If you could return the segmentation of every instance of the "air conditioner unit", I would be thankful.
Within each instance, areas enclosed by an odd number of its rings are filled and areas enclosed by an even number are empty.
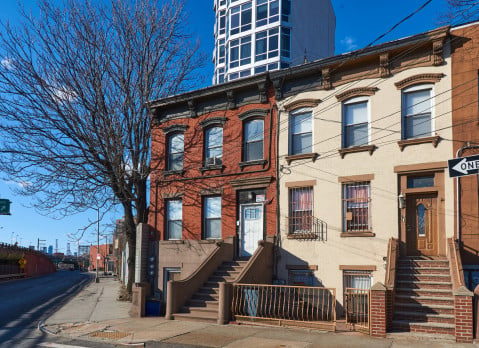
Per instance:
[[[220,157],[209,157],[211,158],[206,158],[206,162],[205,165],[208,166],[212,166],[221,165],[222,163],[222,158]]]

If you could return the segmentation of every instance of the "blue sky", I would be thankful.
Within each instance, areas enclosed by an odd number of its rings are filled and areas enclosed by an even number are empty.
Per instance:
[[[426,0],[404,0],[400,1],[378,0],[331,0],[336,14],[336,54],[342,53],[364,47],[422,5]],[[39,215],[33,208],[29,208],[29,199],[14,195],[11,190],[16,184],[6,181],[0,181],[0,198],[9,198],[12,202],[10,216],[0,216],[0,241],[9,243],[16,240],[24,246],[37,245],[37,239],[45,240],[44,245],[54,245],[57,238],[60,252],[65,252],[69,234],[73,234],[96,216],[96,211],[74,215],[60,220],[53,219],[52,217]],[[213,0],[188,0],[187,8],[191,32],[198,36],[202,49],[210,58],[214,47],[213,32],[214,19]],[[402,24],[379,42],[390,41],[436,28],[439,24],[437,20],[438,14],[446,10],[446,0],[433,0],[425,8]],[[9,20],[12,25],[18,22],[17,7],[17,0],[1,0],[0,5],[0,21]],[[103,234],[113,229],[104,226],[117,218],[121,218],[121,210],[119,209],[105,220],[100,229]],[[206,87],[210,83],[213,70],[212,60],[208,60],[207,64],[203,70],[206,77],[205,83],[202,87]],[[96,235],[88,232],[79,243],[84,244],[96,243]],[[20,1],[26,8],[35,10],[35,1],[31,0]],[[76,243],[70,240],[72,253],[76,250]]]

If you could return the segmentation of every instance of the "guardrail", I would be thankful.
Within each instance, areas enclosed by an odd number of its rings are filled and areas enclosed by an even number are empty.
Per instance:
[[[335,331],[336,327],[336,290],[332,288],[310,287],[275,285],[245,284],[233,284],[232,314],[235,321],[258,321],[267,322],[283,326],[291,326],[312,327],[331,331]]]

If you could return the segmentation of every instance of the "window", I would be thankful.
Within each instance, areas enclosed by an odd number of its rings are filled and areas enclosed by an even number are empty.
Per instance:
[[[368,99],[364,97],[355,97],[343,103],[343,148],[355,146],[367,145],[369,141],[368,106]]]
[[[221,197],[217,196],[213,197],[205,197],[203,202],[204,206],[204,210],[203,214],[204,218],[204,235],[205,239],[217,239],[221,238]]]
[[[269,58],[277,57],[279,53],[278,38],[278,27],[273,29],[267,30],[256,34],[256,38],[255,45],[256,43],[255,56],[255,61],[260,61]]]
[[[279,20],[279,0],[257,0],[256,11],[256,27],[265,25],[269,23],[273,23]]]
[[[240,66],[248,64],[251,62],[251,37],[247,36],[239,39],[232,40],[230,44],[230,68],[234,68]]]
[[[225,10],[221,10],[219,13],[218,25],[219,31],[219,35],[224,35],[226,31],[226,15]]]
[[[282,0],[281,9],[281,20],[287,22],[291,21],[290,20],[291,10],[291,0]]]
[[[294,286],[314,286],[315,284],[314,272],[312,270],[304,269],[289,269],[288,272],[288,284]]]
[[[434,175],[429,175],[425,176],[408,176],[407,181],[407,188],[416,188],[433,187],[434,185]]]
[[[289,234],[300,233],[308,233],[312,231],[313,201],[313,188],[310,187],[289,188]]]
[[[263,133],[264,131],[263,120],[256,119],[249,121],[245,122],[244,127],[244,154],[243,152],[244,161],[250,161],[259,160],[263,159]]]
[[[289,127],[290,133],[290,147],[289,151],[290,155],[293,155],[307,153],[312,153],[312,111],[302,109],[297,111],[290,114],[290,123]]]
[[[169,136],[168,141],[168,146],[167,169],[169,171],[177,171],[183,169],[184,145],[184,134],[180,133],[176,133]]]
[[[234,35],[251,29],[251,24],[252,14],[251,3],[247,3],[233,8],[231,10],[230,24],[231,23],[230,35]]]
[[[343,232],[370,232],[370,204],[371,200],[370,191],[370,182],[355,182],[351,183],[343,184],[343,198],[342,196],[343,204]]]
[[[290,58],[291,44],[290,35],[291,29],[287,28],[282,28],[281,31],[281,57]]]
[[[166,239],[171,240],[182,240],[182,201],[183,200],[179,199],[166,200]]]
[[[369,290],[371,286],[371,271],[365,271],[343,270],[343,285],[344,289],[348,288]]]
[[[431,136],[432,132],[431,112],[432,110],[432,85],[420,85],[418,86],[414,86],[404,89],[402,95],[403,109],[403,133],[402,135],[403,139],[408,139]]]
[[[182,224],[183,216],[183,204],[181,199],[171,199],[166,201],[166,239],[181,239],[182,235],[183,223]]]
[[[205,132],[205,166],[218,165],[222,165],[223,136],[223,127],[210,127]]]
[[[217,55],[218,53],[217,60],[217,64],[221,64],[225,63],[225,40],[220,38],[218,46],[218,50]]]
[[[224,68],[219,68],[218,70],[218,74],[217,83],[221,84],[222,83],[224,82]]]

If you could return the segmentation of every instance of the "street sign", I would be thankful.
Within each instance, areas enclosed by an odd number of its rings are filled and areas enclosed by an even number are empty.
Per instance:
[[[0,215],[11,215],[10,212],[10,204],[12,202],[7,199],[0,199]]]
[[[100,254],[97,254],[97,260],[101,260],[101,258]]]
[[[457,158],[448,160],[449,175],[451,178],[477,174],[479,173],[479,155]]]

